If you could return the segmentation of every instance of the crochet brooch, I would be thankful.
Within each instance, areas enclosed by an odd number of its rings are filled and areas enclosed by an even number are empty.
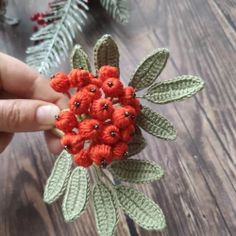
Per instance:
[[[142,227],[149,230],[163,230],[166,225],[164,214],[159,206],[140,192],[122,183],[125,182],[139,184],[148,183],[160,179],[163,175],[163,170],[157,163],[146,160],[130,159],[136,154],[141,152],[146,145],[141,129],[142,129],[156,137],[167,140],[174,140],[176,136],[175,127],[165,118],[148,107],[140,105],[140,98],[145,99],[153,103],[162,104],[184,99],[193,95],[203,88],[204,83],[199,77],[188,75],[179,76],[173,80],[167,80],[163,82],[154,82],[165,67],[169,54],[167,49],[158,49],[144,59],[133,74],[128,86],[124,85],[120,79],[119,66],[119,56],[118,47],[110,35],[104,35],[96,44],[94,48],[94,59],[96,74],[93,74],[86,54],[80,46],[75,46],[72,55],[72,71],[68,74],[58,73],[53,76],[50,83],[55,91],[67,94],[70,99],[67,109],[62,111],[56,118],[54,131],[61,136],[61,142],[64,148],[56,161],[50,176],[47,181],[44,193],[44,200],[47,204],[53,202],[63,195],[62,210],[66,223],[75,220],[84,212],[90,196],[90,180],[89,176],[93,176],[93,182],[92,198],[98,234],[102,236],[114,235],[118,221],[118,208],[122,209],[126,214]],[[136,93],[148,87],[143,94],[136,97]]]

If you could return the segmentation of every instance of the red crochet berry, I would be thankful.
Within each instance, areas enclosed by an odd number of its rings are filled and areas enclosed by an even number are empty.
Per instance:
[[[78,122],[73,112],[71,111],[62,111],[56,118],[55,124],[56,128],[57,128],[65,132],[72,132],[73,128],[77,128],[77,124]]]
[[[119,72],[118,68],[112,66],[106,65],[107,66],[102,66],[99,70],[98,74],[99,76],[99,80],[100,78],[103,82],[104,81],[109,78],[113,77],[115,78],[119,78]]]
[[[86,119],[80,122],[78,127],[79,129],[79,133],[83,138],[88,139],[93,139],[97,138],[101,130],[101,125],[99,121],[94,119]]]
[[[112,149],[112,152],[115,159],[123,159],[128,150],[128,145],[124,142],[119,142],[115,144]]]
[[[140,103],[141,102],[137,99],[134,99],[133,104],[131,104],[129,105],[133,106],[136,111],[137,115],[138,114],[141,112],[142,106]]]
[[[69,153],[74,154],[78,153],[83,147],[84,146],[84,142],[81,136],[73,133],[67,133],[69,134],[65,134],[61,139],[61,142],[64,147]]]
[[[122,95],[123,93],[123,85],[119,79],[115,78],[109,78],[105,80],[102,86],[102,88],[106,96],[111,97],[118,97]]]
[[[78,115],[83,113],[87,113],[90,105],[91,99],[91,98],[86,92],[80,91],[78,92],[72,96],[69,102],[69,107],[71,111]]]
[[[122,83],[119,79],[119,70],[111,66],[102,66],[98,73],[100,78],[97,78],[88,71],[81,69],[75,69],[71,71],[68,77],[62,73],[56,74],[50,83],[56,91],[69,94],[67,90],[71,87],[77,88],[77,93],[70,98],[69,105],[69,111],[64,111],[60,113],[55,122],[56,127],[64,132],[65,136],[60,140],[68,152],[74,155],[74,161],[77,165],[85,167],[91,166],[93,162],[97,165],[104,167],[112,162],[112,159],[123,159],[128,149],[128,144],[132,139],[135,132],[135,122],[137,114],[141,111],[140,101],[135,96],[135,89],[130,86],[124,88]]]
[[[104,126],[101,132],[101,139],[103,143],[108,144],[113,144],[117,142],[120,138],[120,134],[119,130],[116,126],[112,125],[106,125],[108,126]]]
[[[131,99],[136,97],[135,90],[132,86],[127,86],[129,87],[125,87],[123,91],[123,95],[122,98],[127,99]]]
[[[129,126],[123,130],[122,129],[120,133],[121,139],[122,141],[127,143],[131,141],[133,137],[135,132],[135,128],[134,125],[131,125]]]
[[[96,85],[90,84],[86,86],[82,89],[88,92],[87,93],[92,99],[93,100],[99,99],[102,95],[100,90]]]
[[[91,166],[93,162],[90,158],[89,153],[89,151],[84,149],[83,149],[79,151],[80,152],[73,157],[75,158],[73,158],[75,163],[79,166],[86,167],[84,168]]]
[[[55,91],[63,93],[66,93],[70,87],[69,79],[67,75],[62,72],[59,72],[52,76],[50,81],[50,85]]]
[[[137,113],[138,114],[139,114],[141,110],[141,106],[140,101],[136,98],[135,89],[132,87],[131,86],[124,88],[123,93],[124,94],[120,97],[120,101],[122,105],[129,105],[135,108],[135,109]]]
[[[89,84],[90,82],[90,73],[88,71],[81,69],[73,69],[70,73],[69,75],[70,81],[71,86],[74,87],[81,88]]]
[[[111,146],[103,144],[95,144],[97,145],[93,145],[90,149],[90,156],[94,163],[101,166],[105,167],[109,164],[111,163],[112,159],[112,155]]]
[[[95,85],[99,88],[103,87],[102,86],[102,82],[103,84],[102,80],[101,80],[97,77],[93,76],[90,72],[90,84],[94,84]]]
[[[126,106],[124,107],[116,108],[112,116],[112,120],[114,125],[115,125],[119,128],[121,128],[123,129],[134,123],[136,116],[136,112],[134,108],[130,106]]]
[[[102,98],[99,99],[94,101],[93,102],[90,111],[90,115],[91,113],[92,117],[102,121],[104,121],[112,117],[112,112],[113,114],[114,109],[110,100]]]

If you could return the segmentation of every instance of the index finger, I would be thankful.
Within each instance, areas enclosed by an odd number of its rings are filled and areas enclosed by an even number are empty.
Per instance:
[[[21,98],[36,99],[54,103],[64,109],[67,105],[67,101],[65,97],[61,94],[54,91],[49,85],[49,81],[45,79],[37,72],[22,62],[10,56],[0,53],[0,89],[17,96]]]

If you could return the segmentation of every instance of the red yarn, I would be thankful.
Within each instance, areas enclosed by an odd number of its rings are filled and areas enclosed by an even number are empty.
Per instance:
[[[103,82],[104,81],[109,78],[113,77],[115,78],[119,78],[119,72],[118,68],[112,66],[106,65],[104,66],[102,66],[99,70],[98,74],[99,76],[99,80],[100,78]]]
[[[64,132],[72,132],[73,128],[77,128],[77,124],[78,122],[73,112],[71,111],[62,111],[56,118],[55,125],[56,127]]]
[[[63,93],[66,93],[70,87],[69,79],[67,75],[62,72],[59,72],[52,76],[50,81],[50,85],[55,91]]]
[[[124,158],[125,155],[128,150],[128,145],[124,142],[119,142],[117,143],[113,146],[112,151],[114,158],[119,160]]]
[[[90,72],[90,77],[89,75],[90,79],[90,83],[95,85],[99,88],[103,87],[102,86],[102,82],[103,84],[102,80],[97,77],[93,76]]]
[[[87,113],[90,105],[91,99],[91,97],[87,94],[89,93],[82,91],[80,91],[71,97],[71,98],[69,102],[69,107],[71,111],[78,115],[83,113]]]
[[[122,98],[127,99],[132,99],[136,97],[135,90],[133,87],[129,86],[127,87],[125,87],[123,91],[123,95]]]
[[[141,104],[140,103],[139,99],[135,98],[125,99],[127,98],[122,97],[121,96],[120,101],[122,105],[127,105],[131,106],[135,109],[137,114],[139,114],[142,108]]]
[[[94,119],[86,119],[80,122],[78,127],[79,129],[79,133],[83,138],[88,139],[96,139],[94,138],[98,137],[99,133],[101,130],[101,125],[99,121]]]
[[[131,125],[129,126],[123,130],[122,129],[120,133],[121,139],[122,141],[127,143],[131,141],[135,132],[135,128],[134,125]]]
[[[89,153],[89,151],[84,149],[83,149],[79,151],[80,152],[73,157],[75,158],[73,158],[75,163],[79,166],[86,167],[84,168],[91,166],[93,162],[90,158]]]
[[[123,159],[128,149],[128,144],[132,139],[135,132],[135,126],[136,116],[140,113],[141,107],[139,100],[135,96],[135,89],[130,86],[124,88],[122,83],[119,78],[119,70],[111,66],[102,66],[98,72],[99,76],[98,79],[88,71],[81,69],[75,69],[71,71],[68,77],[62,73],[56,74],[50,83],[53,88],[57,91],[69,94],[68,90],[71,86],[77,88],[77,93],[70,98],[69,107],[70,111],[64,111],[60,113],[55,122],[56,127],[64,132],[65,134],[61,141],[67,151],[74,155],[74,161],[78,166],[88,167],[94,163],[104,167],[112,162],[113,159]]]
[[[118,97],[122,95],[123,93],[123,85],[119,79],[115,78],[109,78],[105,80],[102,86],[102,88],[106,96],[111,97]]]
[[[67,133],[61,138],[61,142],[64,147],[69,153],[74,154],[78,153],[83,147],[84,146],[84,142],[81,136],[77,134],[71,133]]]
[[[89,84],[90,82],[90,75],[88,71],[81,69],[73,69],[70,73],[69,75],[70,81],[71,86],[74,87],[81,88]]]
[[[135,109],[130,106],[123,106],[125,107],[116,108],[112,116],[112,120],[114,125],[115,125],[119,128],[121,128],[123,129],[127,127],[132,124],[135,120],[136,116],[136,112]]]
[[[103,143],[108,144],[113,144],[117,142],[120,138],[120,134],[119,130],[116,126],[112,125],[106,125],[108,126],[104,126],[101,132],[101,139]]]
[[[137,115],[140,114],[140,113],[142,109],[142,105],[140,103],[139,99],[134,99],[133,104],[129,104],[132,106],[133,106],[136,111]]]
[[[90,156],[94,163],[98,165],[101,165],[105,167],[107,165],[111,163],[112,159],[112,155],[111,146],[103,144],[95,144],[97,145],[93,145],[90,149]]]
[[[91,100],[98,99],[102,96],[101,92],[97,86],[92,84],[90,84],[86,86],[82,89],[86,91],[88,95],[93,99]]]
[[[90,113],[92,116],[92,117],[102,121],[104,121],[110,118],[111,118],[112,114],[114,110],[113,105],[112,107],[112,102],[109,100],[104,98],[100,98],[100,99],[93,101],[92,105],[91,106]]]

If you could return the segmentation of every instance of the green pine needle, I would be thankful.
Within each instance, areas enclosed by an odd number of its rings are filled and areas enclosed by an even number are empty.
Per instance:
[[[52,68],[58,66],[61,62],[68,54],[69,50],[72,45],[78,31],[82,31],[81,25],[84,25],[84,20],[87,18],[86,13],[86,9],[88,11],[87,0],[65,0],[61,1],[55,1],[51,3],[51,10],[47,16],[52,20],[54,20],[54,23],[51,23],[45,27],[43,27],[37,32],[32,35],[31,40],[38,42],[37,44],[28,48],[26,52],[28,55],[26,61],[29,65],[33,67],[43,74],[49,75]]]
[[[113,19],[114,19],[118,22],[119,22],[123,24],[128,23],[129,13],[128,7],[129,8],[128,0],[100,0],[100,2],[103,7]]]

